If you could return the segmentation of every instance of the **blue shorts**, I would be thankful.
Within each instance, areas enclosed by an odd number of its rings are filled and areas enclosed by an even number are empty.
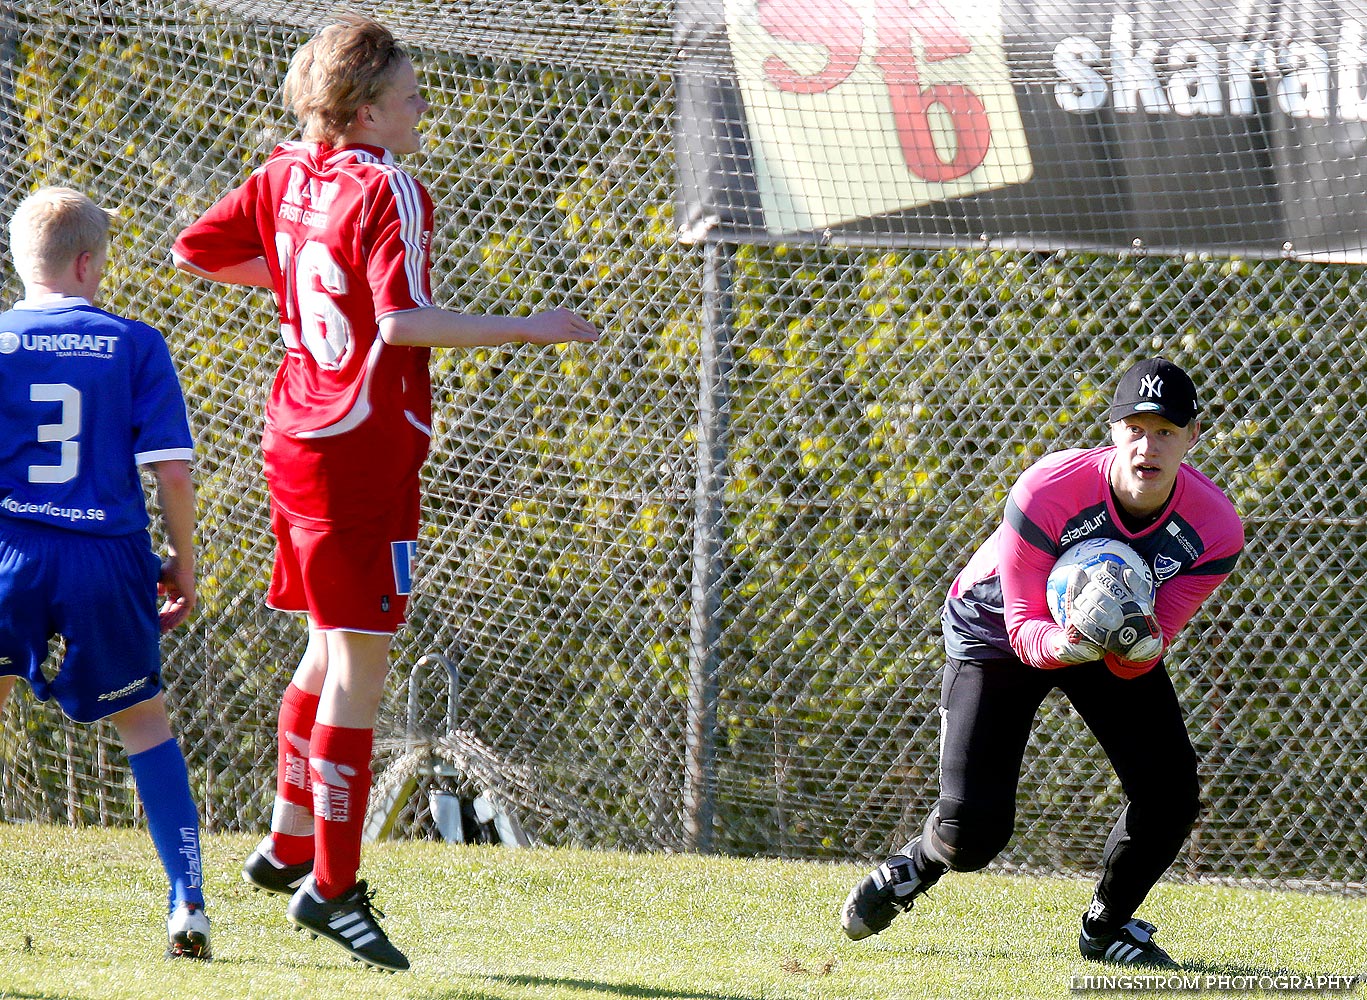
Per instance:
[[[93,536],[0,518],[0,675],[16,675],[27,680],[39,700],[54,698],[68,717],[79,723],[95,722],[151,698],[161,690],[157,583],[161,568],[146,531],[114,537]],[[58,635],[65,639],[65,655],[51,680],[42,670],[51,637]]]

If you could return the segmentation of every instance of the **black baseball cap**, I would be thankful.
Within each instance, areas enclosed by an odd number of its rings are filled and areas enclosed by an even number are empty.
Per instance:
[[[1181,427],[1186,427],[1196,416],[1199,411],[1195,387],[1189,376],[1177,365],[1165,359],[1158,358],[1141,361],[1130,368],[1120,379],[1109,412],[1109,420],[1113,422],[1139,413],[1154,413]]]

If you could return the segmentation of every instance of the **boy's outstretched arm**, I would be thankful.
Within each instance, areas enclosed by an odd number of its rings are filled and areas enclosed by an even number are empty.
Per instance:
[[[177,268],[188,273],[220,283],[267,288],[273,288],[272,277],[264,257],[258,257],[212,272],[200,268],[177,254],[173,254],[173,261]]]
[[[407,310],[386,315],[379,322],[380,335],[386,343],[401,346],[444,348],[499,346],[512,343],[553,344],[576,342],[591,343],[598,341],[599,334],[593,324],[567,309],[560,308],[525,316],[503,316],[460,313],[442,308],[433,307]]]

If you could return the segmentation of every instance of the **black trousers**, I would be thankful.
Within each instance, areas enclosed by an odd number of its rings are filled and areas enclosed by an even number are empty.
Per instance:
[[[1096,892],[1101,907],[1092,913],[1098,929],[1116,927],[1128,920],[1175,858],[1200,812],[1197,763],[1177,696],[1162,664],[1133,681],[1115,677],[1099,662],[1049,670],[1036,669],[1016,660],[962,661],[951,659],[944,670],[941,706],[941,797],[927,827],[927,850],[954,871],[984,868],[1007,844],[1013,831],[1017,790],[1024,751],[1040,704],[1051,689],[1060,688],[1096,737],[1115,770],[1128,802],[1110,833],[1103,855],[1104,871]]]

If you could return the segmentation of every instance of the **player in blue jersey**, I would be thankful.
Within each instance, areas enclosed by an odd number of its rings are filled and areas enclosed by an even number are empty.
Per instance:
[[[106,259],[110,217],[87,197],[69,188],[48,187],[35,192],[21,202],[10,224],[10,250],[26,297],[0,317],[0,712],[17,678],[25,679],[38,699],[55,699],[68,717],[83,724],[110,718],[125,749],[155,846],[169,880],[168,956],[208,959],[210,926],[204,911],[199,823],[182,751],[170,727],[160,681],[159,634],[185,622],[196,601],[194,553],[195,499],[190,467],[193,444],[179,380],[161,333],[144,324],[113,315],[94,306]],[[164,561],[153,552],[139,467],[152,471],[169,551]],[[51,680],[41,669],[53,635],[65,639],[65,655]]]

